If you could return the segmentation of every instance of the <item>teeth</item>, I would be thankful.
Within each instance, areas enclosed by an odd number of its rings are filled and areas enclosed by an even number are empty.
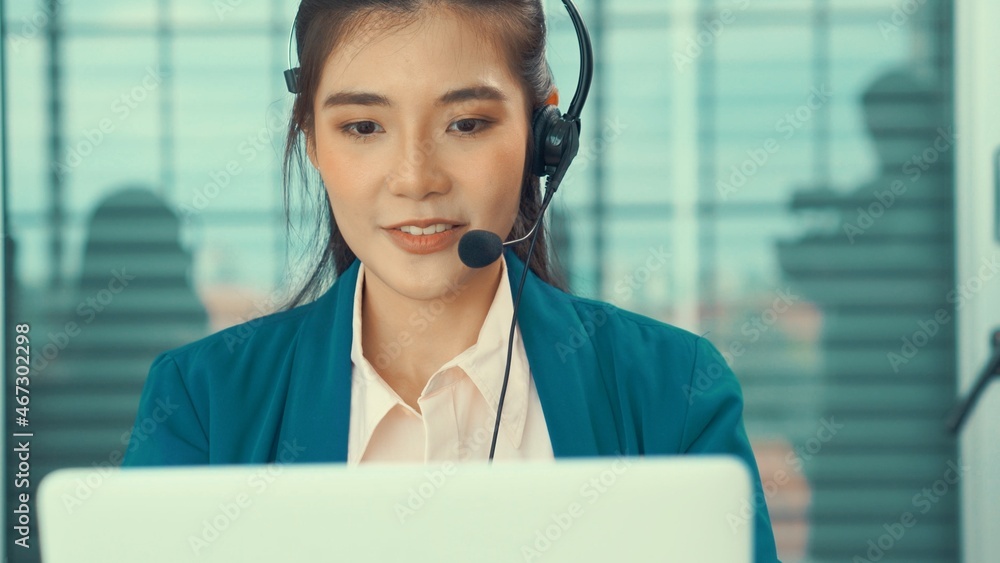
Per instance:
[[[451,230],[454,226],[445,224],[437,224],[423,228],[412,226],[404,226],[398,229],[412,235],[429,235],[442,232],[447,230]]]

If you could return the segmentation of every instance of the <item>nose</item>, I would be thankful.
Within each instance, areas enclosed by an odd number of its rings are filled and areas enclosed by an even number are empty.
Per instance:
[[[411,134],[401,144],[399,164],[393,167],[387,179],[387,183],[390,193],[418,200],[423,199],[432,193],[446,193],[449,189],[449,182],[443,168],[441,151],[435,139],[429,136],[419,137]]]

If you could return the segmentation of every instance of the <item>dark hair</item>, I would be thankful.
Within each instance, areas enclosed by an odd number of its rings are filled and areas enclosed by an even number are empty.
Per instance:
[[[517,77],[527,100],[526,112],[529,123],[534,109],[543,106],[554,88],[552,75],[545,58],[546,24],[540,0],[302,0],[297,14],[295,31],[300,67],[299,82],[300,92],[295,99],[289,124],[282,169],[286,224],[290,227],[290,188],[293,164],[298,167],[303,188],[308,201],[311,164],[304,153],[303,138],[314,133],[314,101],[327,57],[342,41],[361,29],[374,25],[381,31],[416,21],[424,7],[442,5],[497,31],[491,45],[507,58],[513,76]],[[304,284],[280,310],[287,310],[318,297],[329,282],[349,268],[356,258],[343,237],[330,210],[330,200],[324,187],[314,197],[318,206],[312,251],[318,254]],[[524,237],[537,218],[541,207],[540,182],[538,177],[531,173],[533,138],[529,131],[518,216],[507,240]],[[544,282],[566,291],[566,286],[561,273],[555,273],[549,257],[546,233],[542,223],[529,267]],[[529,245],[527,241],[514,247],[515,254],[524,262]]]

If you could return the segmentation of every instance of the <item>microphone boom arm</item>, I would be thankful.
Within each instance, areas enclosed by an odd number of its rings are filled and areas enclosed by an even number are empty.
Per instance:
[[[993,333],[993,353],[969,394],[950,411],[946,424],[949,431],[953,434],[958,434],[979,399],[993,378],[1000,376],[1000,330]]]

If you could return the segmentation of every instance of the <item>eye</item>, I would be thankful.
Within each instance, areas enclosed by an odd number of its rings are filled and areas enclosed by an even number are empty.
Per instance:
[[[342,127],[342,131],[347,135],[353,139],[362,142],[367,142],[375,137],[376,134],[385,131],[375,122],[368,120],[348,124]],[[492,123],[483,119],[470,118],[456,121],[451,125],[457,128],[457,132],[464,137],[474,137],[489,127]]]
[[[489,127],[492,123],[486,120],[470,118],[471,119],[463,119],[455,122],[452,126],[457,126],[458,132],[465,137],[474,137]]]
[[[353,123],[343,126],[342,131],[353,139],[358,140],[362,142],[366,142],[372,138],[382,129],[376,122],[366,120]]]

